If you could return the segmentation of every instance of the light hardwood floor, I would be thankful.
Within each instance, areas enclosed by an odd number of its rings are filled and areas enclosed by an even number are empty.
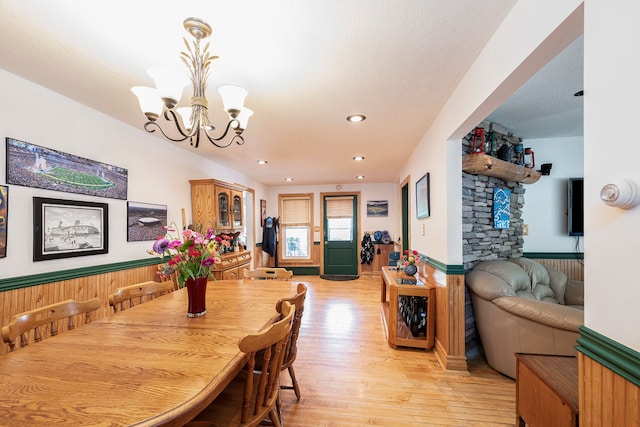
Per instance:
[[[298,355],[294,365],[302,396],[298,403],[292,390],[282,390],[281,395],[285,425],[289,427],[312,426],[515,426],[515,382],[489,368],[482,358],[469,362],[470,373],[444,372],[431,351],[408,349],[393,349],[387,345],[381,323],[380,294],[379,278],[367,278],[351,281],[327,281],[315,276],[294,276],[293,280],[310,282],[298,345]],[[289,384],[289,375],[283,372],[282,381]]]

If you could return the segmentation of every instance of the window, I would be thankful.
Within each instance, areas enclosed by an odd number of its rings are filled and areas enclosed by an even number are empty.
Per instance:
[[[350,241],[354,240],[353,221],[353,210],[354,196],[341,196],[339,197],[326,197],[326,203],[327,240],[332,241]]]
[[[282,242],[280,253],[282,260],[310,260],[312,240],[311,236],[312,224],[312,194],[298,194],[296,195],[280,195],[280,206],[281,218],[280,223]]]

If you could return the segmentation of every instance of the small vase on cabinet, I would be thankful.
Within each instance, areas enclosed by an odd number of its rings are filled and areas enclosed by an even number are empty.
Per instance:
[[[404,270],[405,274],[412,276],[416,274],[417,272],[417,266],[414,264],[410,264],[406,266],[405,266]]]
[[[206,290],[208,277],[201,277],[194,279],[190,278],[185,281],[185,284],[187,288],[188,296],[188,308],[187,317],[197,317],[205,315],[207,313],[206,306]]]

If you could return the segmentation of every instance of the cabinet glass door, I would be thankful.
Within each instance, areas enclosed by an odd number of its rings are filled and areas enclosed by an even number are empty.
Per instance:
[[[219,190],[217,193],[218,215],[218,226],[221,228],[230,228],[230,215],[229,206],[230,198],[229,194],[227,190]]]
[[[243,223],[243,202],[242,193],[232,192],[233,198],[232,197],[233,217],[233,228],[242,227]]]

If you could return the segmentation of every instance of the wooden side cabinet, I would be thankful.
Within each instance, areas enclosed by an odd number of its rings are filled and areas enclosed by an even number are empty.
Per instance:
[[[381,290],[381,299],[383,322],[386,337],[390,346],[394,348],[399,346],[429,349],[433,348],[435,337],[435,286],[425,282],[419,278],[407,275],[402,271],[390,270],[388,266],[382,267]],[[389,292],[387,300],[387,288]]]
[[[388,266],[389,253],[393,252],[395,247],[393,243],[388,244],[380,243],[375,242],[374,245],[374,256],[373,260],[371,264],[361,264],[361,272],[363,276],[377,276],[381,275],[381,270],[383,266]]]
[[[571,356],[542,355],[517,353],[515,356],[517,361],[516,380],[516,427],[545,427],[549,426],[560,427],[577,427],[579,423],[578,398],[578,358]]]
[[[222,262],[217,270],[214,270],[214,277],[218,280],[233,280],[242,279],[244,276],[244,270],[250,269],[251,253],[250,251],[240,251],[238,252],[232,252],[221,255]]]

